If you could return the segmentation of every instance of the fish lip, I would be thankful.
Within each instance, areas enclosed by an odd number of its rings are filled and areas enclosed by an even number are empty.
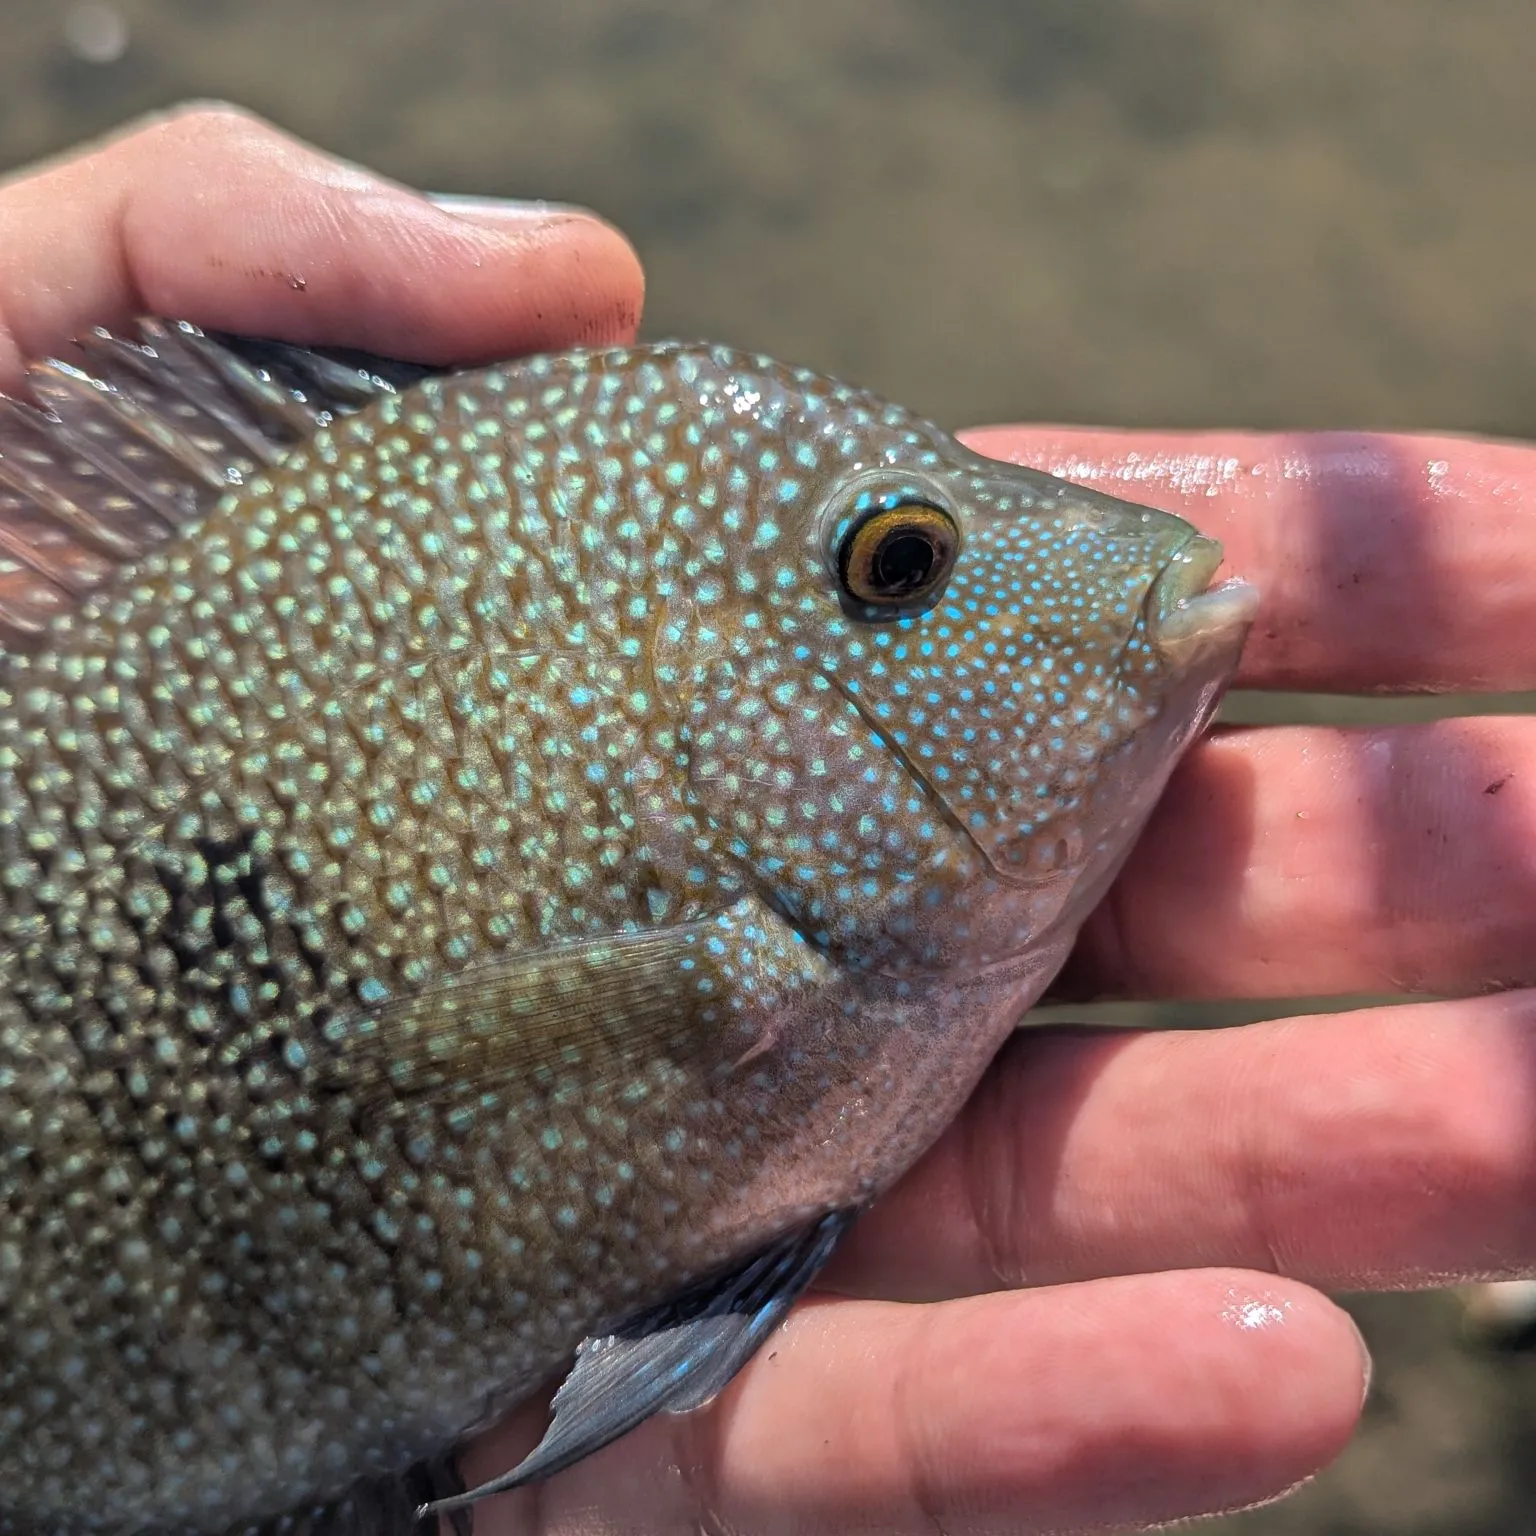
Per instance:
[[[1161,658],[1170,666],[1187,668],[1210,654],[1239,651],[1259,607],[1259,590],[1237,577],[1211,585],[1224,557],[1221,543],[1197,532],[1186,541],[1157,578],[1149,594],[1146,609],[1149,635]]]

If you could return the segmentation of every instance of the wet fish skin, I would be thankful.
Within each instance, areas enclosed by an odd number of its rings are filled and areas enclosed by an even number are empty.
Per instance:
[[[0,731],[0,1533],[208,1532],[259,1526],[299,1507],[359,1508],[556,1374],[577,1344],[821,1217],[872,1199],[931,1143],[1056,967],[1234,667],[1252,601],[1238,589],[1201,596],[1218,556],[1181,520],[979,457],[910,413],[818,376],[724,349],[669,345],[525,361],[424,382],[335,421],[5,659]],[[864,520],[920,506],[950,519],[959,536],[947,579],[915,601],[883,609],[849,593],[843,555]]]

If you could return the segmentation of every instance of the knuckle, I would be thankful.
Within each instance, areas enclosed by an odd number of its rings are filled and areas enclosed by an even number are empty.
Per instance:
[[[183,102],[143,119],[127,136],[128,141],[155,140],[162,149],[168,145],[174,152],[247,147],[284,138],[273,125],[242,106],[220,100],[198,99]]]

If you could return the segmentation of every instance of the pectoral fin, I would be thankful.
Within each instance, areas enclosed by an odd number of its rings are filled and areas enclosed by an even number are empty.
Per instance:
[[[513,1086],[524,1092],[579,1078],[585,1092],[645,1061],[665,1060],[728,1074],[742,1058],[765,1048],[760,1021],[771,1016],[777,999],[816,982],[827,964],[790,929],[749,897],[724,912],[676,927],[569,942],[507,956],[328,1024],[318,1067],[330,1092],[347,1095],[363,1117],[406,1099],[463,1100]],[[751,1010],[733,1006],[750,988]]]
[[[858,1212],[843,1209],[784,1236],[747,1264],[640,1316],[611,1334],[585,1340],[553,1401],[553,1420],[538,1446],[512,1470],[472,1490],[421,1506],[420,1518],[454,1512],[488,1496],[551,1476],[609,1444],[658,1412],[683,1413],[708,1404],[750,1359],[810,1283]]]

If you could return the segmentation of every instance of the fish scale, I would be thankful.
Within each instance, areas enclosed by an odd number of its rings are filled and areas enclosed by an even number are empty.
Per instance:
[[[546,357],[431,379],[162,326],[91,345],[112,414],[65,391],[27,420],[30,475],[49,478],[48,433],[90,409],[100,487],[61,449],[56,482],[82,517],[28,506],[0,583],[10,642],[0,692],[0,1534],[406,1530],[420,1501],[454,1492],[450,1455],[471,1431],[571,1366],[549,1436],[513,1479],[549,1475],[650,1415],[703,1403],[745,1362],[854,1216],[931,1143],[1057,966],[1232,670],[1253,603],[1246,587],[1205,589],[1220,553],[1180,520],[972,454],[939,429],[859,389],[725,348],[673,344]],[[136,523],[135,563],[70,564],[81,529],[146,483],[189,520],[169,533]],[[110,422],[134,424],[128,459]],[[84,598],[53,580],[83,570]]]

